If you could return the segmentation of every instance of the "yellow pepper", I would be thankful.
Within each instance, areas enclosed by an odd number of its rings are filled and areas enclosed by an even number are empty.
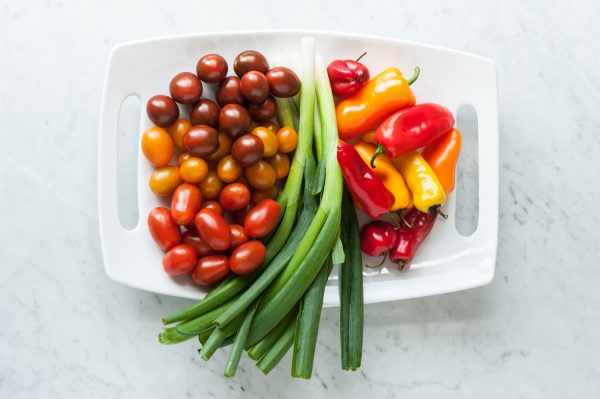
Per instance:
[[[376,176],[394,196],[394,203],[391,209],[393,211],[411,206],[411,194],[403,177],[393,165],[387,156],[380,156],[375,159],[375,168],[371,168],[370,161],[377,148],[373,145],[362,142],[358,142],[354,148],[369,167],[374,172]]]
[[[392,158],[393,163],[403,176],[412,193],[414,205],[419,211],[424,212],[435,210],[445,204],[445,191],[433,170],[425,160],[422,155],[415,151],[411,151],[396,158]]]

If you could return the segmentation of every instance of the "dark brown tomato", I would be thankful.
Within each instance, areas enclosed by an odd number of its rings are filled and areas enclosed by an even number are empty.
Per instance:
[[[283,97],[285,98],[294,96],[300,91],[301,81],[295,72],[288,68],[284,67],[277,67],[272,69],[266,74],[271,94],[277,97]]]
[[[147,221],[149,230],[154,240],[160,248],[164,251],[168,250],[181,242],[182,238],[180,227],[173,219],[169,209],[162,207],[155,208],[149,213]]]
[[[258,71],[249,71],[241,77],[240,88],[243,96],[250,102],[259,104],[265,101],[265,100],[269,94],[269,84],[265,75]]]
[[[218,124],[219,114],[220,110],[217,104],[213,101],[209,99],[201,99],[196,102],[193,105],[190,112],[190,120],[192,125],[208,125],[214,128],[218,128]]]
[[[188,72],[183,72],[176,75],[171,81],[169,86],[171,97],[177,102],[183,104],[191,104],[200,99],[203,91],[202,83],[195,74]]]
[[[249,51],[244,51],[239,54],[234,61],[233,67],[236,74],[241,77],[245,74],[250,71],[258,71],[265,74],[269,71],[269,65],[264,55],[256,51],[248,50]]]
[[[213,285],[222,280],[228,275],[230,270],[228,257],[224,255],[212,255],[210,256],[202,257],[197,261],[196,265],[191,274],[192,280],[199,285]]]
[[[218,251],[229,249],[231,242],[231,234],[229,226],[222,215],[212,209],[204,208],[197,213],[194,220],[198,232],[203,241],[204,241],[212,248]]]
[[[280,205],[275,201],[270,199],[266,199],[262,201],[249,211],[244,220],[244,229],[249,236],[256,238],[260,238],[265,236],[271,232],[278,222],[281,209]]]
[[[244,275],[252,272],[258,268],[265,258],[266,254],[266,247],[259,241],[249,241],[236,248],[231,254],[229,264],[231,271],[239,275]]]
[[[168,252],[163,255],[162,263],[165,272],[172,276],[176,276],[186,274],[190,272],[195,268],[197,259],[196,252],[192,246],[185,244],[181,244],[171,248]]]
[[[201,80],[207,83],[216,83],[225,78],[228,70],[228,66],[226,60],[221,56],[217,54],[209,54],[200,58],[197,64],[196,69],[197,74],[200,79]]]
[[[250,191],[246,185],[239,183],[234,182],[224,187],[219,196],[219,201],[222,206],[225,210],[230,212],[235,211],[242,209],[248,205],[250,201],[251,197]]]
[[[184,136],[182,141],[184,149],[191,154],[196,156],[203,157],[207,156],[217,151],[219,147],[219,138],[217,130],[208,125],[196,125],[191,127]]]
[[[212,209],[222,215],[224,214],[224,210],[222,206],[218,201],[212,200],[207,200],[209,201],[204,201],[201,206],[200,209],[208,208]]]
[[[222,107],[228,104],[237,104],[244,105],[246,101],[242,94],[240,84],[240,79],[235,76],[230,76],[222,80],[219,84],[216,91],[216,99],[218,104]]]
[[[264,153],[264,144],[260,138],[251,134],[245,134],[236,139],[231,148],[231,154],[236,161],[243,167],[249,166],[255,163],[261,159]]]
[[[148,100],[146,109],[149,119],[156,125],[165,128],[171,126],[179,117],[179,109],[176,103],[171,97],[163,95],[157,95],[152,97]]]
[[[219,116],[219,123],[220,129],[234,139],[244,134],[248,133],[252,125],[252,121],[249,113],[243,106],[236,104],[226,104],[221,110]]]
[[[182,236],[183,243],[184,243],[193,247],[199,257],[207,256],[212,255],[217,252],[205,243],[200,237],[196,230],[189,230],[184,232]]]
[[[275,100],[272,96],[268,96],[263,103],[259,104],[250,103],[247,108],[250,115],[254,121],[261,122],[265,122],[273,118],[277,111],[277,105]]]
[[[200,208],[202,201],[202,195],[200,190],[197,185],[193,184],[185,183],[178,186],[174,192],[171,201],[171,214],[174,221],[181,225],[186,225],[193,221],[196,213]]]
[[[247,242],[249,238],[244,229],[243,226],[236,224],[232,224],[230,225],[232,240],[230,249],[234,249]]]

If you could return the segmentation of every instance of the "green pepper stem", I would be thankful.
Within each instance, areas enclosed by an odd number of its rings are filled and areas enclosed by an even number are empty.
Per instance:
[[[371,168],[375,169],[375,161],[378,155],[379,156],[381,154],[387,154],[386,150],[385,149],[382,144],[378,143],[377,146],[377,148],[372,157],[370,163]]]
[[[448,219],[448,215],[444,213],[441,209],[441,206],[440,208],[439,206],[435,208],[435,212],[439,215],[445,219]]]
[[[412,229],[413,227],[413,225],[407,221],[403,214],[401,212],[397,212],[401,220],[407,227]]]
[[[411,78],[407,81],[408,85],[412,85],[418,78],[420,74],[420,69],[417,65],[416,67],[415,65],[414,72]]]
[[[383,255],[382,259],[379,264],[375,265],[371,265],[367,264],[365,266],[369,268],[377,268],[382,266],[385,262],[388,256],[388,252],[386,252],[381,255]]]
[[[358,62],[368,53],[366,52],[365,52],[359,56],[356,60],[356,62]]]

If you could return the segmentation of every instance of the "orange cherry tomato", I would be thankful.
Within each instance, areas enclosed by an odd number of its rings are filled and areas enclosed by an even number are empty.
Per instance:
[[[235,160],[231,155],[227,155],[218,162],[217,168],[217,173],[219,177],[223,182],[228,183],[235,181],[242,173],[242,168]]]
[[[290,167],[290,160],[287,154],[281,152],[277,152],[274,156],[266,159],[267,162],[272,166],[275,171],[277,179],[282,179],[286,177],[289,173]]]
[[[250,201],[251,197],[250,191],[246,185],[239,183],[234,182],[224,187],[219,196],[219,201],[223,208],[227,211],[234,211],[242,209],[248,205]]]
[[[142,136],[141,145],[142,151],[144,155],[151,164],[156,167],[162,167],[168,165],[172,158],[174,150],[173,147],[173,143],[170,135],[162,128],[154,126],[145,131]]]
[[[262,123],[258,126],[269,128],[268,129],[275,133],[277,132],[279,128],[276,122],[272,121],[267,121]]]
[[[252,201],[257,204],[261,202],[263,200],[268,198],[271,199],[275,200],[277,197],[279,193],[279,189],[276,184],[272,186],[272,187],[267,190],[263,191],[259,190],[255,190],[252,194]]]
[[[191,157],[193,156],[189,153],[187,152],[183,152],[178,155],[177,160],[178,165],[181,166],[183,163],[185,161]]]
[[[281,206],[273,200],[269,199],[266,199],[262,201],[249,211],[244,220],[244,229],[249,236],[256,238],[260,238],[265,236],[271,232],[278,222],[281,210]]]
[[[165,272],[172,276],[176,276],[186,274],[190,272],[195,268],[197,257],[196,252],[192,246],[185,244],[181,244],[175,246],[163,255],[162,263]]]
[[[231,271],[239,275],[244,275],[252,272],[258,268],[265,258],[266,254],[265,246],[259,241],[249,241],[236,248],[231,254],[229,264]]]
[[[277,178],[276,172],[272,166],[267,162],[262,160],[246,168],[245,173],[246,178],[251,186],[259,190],[266,190],[273,186]]]
[[[231,244],[231,232],[229,227],[223,216],[217,212],[209,208],[204,208],[197,213],[194,220],[198,233],[202,239],[204,241],[212,248],[219,251],[228,249]]]
[[[173,194],[171,201],[171,214],[174,220],[181,225],[186,225],[193,221],[196,213],[200,208],[202,201],[202,195],[200,190],[196,185],[185,183],[177,187]]]
[[[199,183],[207,177],[208,171],[208,166],[206,162],[202,158],[190,156],[188,159],[184,160],[180,166],[180,175],[182,179],[186,182],[191,183]]]
[[[200,189],[204,199],[214,199],[218,197],[222,189],[224,184],[218,176],[216,171],[210,170],[207,175],[207,176],[200,184]]]
[[[231,249],[234,249],[247,242],[249,238],[244,229],[243,226],[236,224],[231,224],[230,226],[232,239],[231,244]]]
[[[155,208],[149,213],[147,221],[148,227],[152,237],[159,247],[164,251],[168,250],[181,242],[182,238],[180,227],[173,219],[169,209],[162,207]]]
[[[288,153],[292,151],[297,147],[298,141],[298,136],[295,130],[291,127],[282,127],[277,133],[278,148],[280,152],[284,153]]]
[[[224,214],[224,209],[221,204],[217,201],[211,200],[207,201],[204,201],[202,205],[201,204],[201,209],[208,208],[215,210],[217,212],[222,215]]]
[[[182,143],[183,137],[187,132],[191,126],[190,122],[187,119],[179,118],[168,130],[171,136],[173,143],[178,150],[183,150],[183,145]]]
[[[251,134],[257,136],[262,140],[264,147],[264,157],[270,157],[274,155],[277,151],[278,147],[278,143],[276,134],[272,131],[266,127],[258,126],[252,130]]]
[[[173,193],[175,190],[182,182],[179,172],[179,168],[174,166],[165,166],[155,170],[150,177],[149,185],[152,192],[158,196],[167,196]]]
[[[213,285],[222,280],[228,275],[230,270],[228,257],[224,255],[212,255],[198,259],[196,265],[191,274],[192,280],[199,285]]]
[[[193,247],[199,257],[201,257],[216,254],[216,251],[206,244],[200,237],[197,231],[193,230],[189,230],[183,233],[182,238],[182,242]]]
[[[223,133],[219,133],[219,146],[216,152],[213,153],[206,157],[207,161],[213,162],[217,162],[220,160],[230,152],[232,144],[232,140],[227,134]]]

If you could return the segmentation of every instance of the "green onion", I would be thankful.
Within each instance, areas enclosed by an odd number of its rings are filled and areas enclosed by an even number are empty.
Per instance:
[[[287,327],[284,332],[274,344],[260,360],[257,364],[257,367],[262,370],[264,374],[268,374],[279,362],[283,358],[294,342],[294,336],[296,324],[295,318]]]
[[[294,116],[290,102],[290,99],[286,98],[280,98],[276,97],[277,109],[277,117],[280,127],[290,127],[295,129],[295,123]]]
[[[292,321],[296,319],[298,312],[297,306],[295,307],[278,323],[276,327],[271,330],[263,339],[253,346],[248,350],[248,354],[250,358],[257,361],[261,359],[264,354],[271,348],[278,339],[284,332],[287,327]]]
[[[209,360],[214,353],[224,342],[228,338],[234,335],[239,328],[243,320],[243,317],[239,317],[231,323],[225,326],[215,328],[211,334],[208,339],[199,352],[202,359],[205,360]]]
[[[246,314],[240,327],[235,337],[232,349],[223,374],[227,377],[233,377],[235,374],[243,351],[248,333],[258,304],[257,302]]]
[[[346,191],[343,198],[342,207],[343,216],[342,220],[341,237],[345,252],[345,261],[341,268],[340,287],[340,335],[342,368],[354,370],[360,368],[362,353],[364,307],[363,290],[362,257],[360,247],[360,233],[353,202],[350,194]]]

